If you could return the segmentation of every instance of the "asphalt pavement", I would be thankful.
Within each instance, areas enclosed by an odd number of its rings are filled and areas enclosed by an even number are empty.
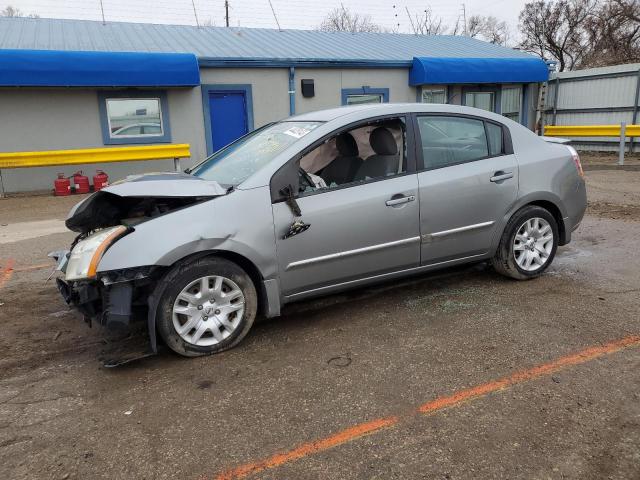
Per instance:
[[[568,479],[640,479],[640,257],[638,253],[640,172],[589,172],[590,210],[570,245],[560,248],[554,263],[544,277],[528,282],[511,281],[478,264],[318,299],[288,307],[281,318],[259,321],[242,344],[230,351],[207,358],[185,359],[168,352],[115,369],[104,369],[98,358],[109,348],[99,327],[89,327],[63,304],[49,275],[47,252],[69,244],[74,234],[58,229],[74,199],[31,197],[0,200],[0,479],[201,479],[243,478],[286,479],[456,479],[479,478]]]

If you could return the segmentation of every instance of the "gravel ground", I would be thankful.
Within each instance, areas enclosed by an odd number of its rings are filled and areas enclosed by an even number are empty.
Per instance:
[[[640,261],[636,252],[640,230],[640,178],[633,171],[588,170],[589,212],[570,245],[561,248],[547,275],[530,282],[511,282],[480,264],[311,301],[287,309],[281,318],[259,322],[241,346],[216,356],[189,360],[166,353],[113,370],[103,369],[98,359],[109,347],[98,327],[88,328],[77,314],[65,308],[45,269],[23,269],[43,262],[48,251],[71,242],[72,233],[43,234],[36,228],[21,241],[0,244],[0,419],[0,479],[206,479],[232,468],[272,456],[375,419],[400,418],[394,426],[318,451],[306,446],[280,466],[254,472],[249,478],[343,479],[437,478],[640,479],[640,347],[634,346],[420,416],[413,413],[420,404],[609,342],[640,334]],[[30,198],[0,200],[0,225],[64,219],[72,199]],[[14,271],[5,269],[12,258]]]

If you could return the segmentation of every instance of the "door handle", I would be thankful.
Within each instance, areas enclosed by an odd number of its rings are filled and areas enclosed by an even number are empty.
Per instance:
[[[384,203],[388,206],[394,206],[414,201],[415,200],[415,196],[413,195],[409,195],[411,196],[407,196],[398,198],[392,198]]]
[[[514,176],[512,172],[507,172],[499,171],[494,173],[494,177],[493,175],[490,179],[490,181],[495,183],[498,182],[513,178],[513,176]]]

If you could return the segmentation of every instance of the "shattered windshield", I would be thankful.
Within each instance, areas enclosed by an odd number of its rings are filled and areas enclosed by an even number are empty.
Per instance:
[[[218,151],[209,157],[202,163],[193,168],[190,174],[207,180],[213,180],[222,185],[237,186],[272,160],[280,153],[319,126],[321,122],[281,122],[268,125],[241,138]]]

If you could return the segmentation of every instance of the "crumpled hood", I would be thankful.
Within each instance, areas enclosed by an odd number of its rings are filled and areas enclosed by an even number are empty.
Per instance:
[[[65,223],[70,230],[83,232],[120,224],[124,219],[138,223],[168,212],[226,194],[227,190],[214,181],[209,181],[183,173],[172,173],[163,172],[129,176],[91,195],[74,206],[69,213]]]

